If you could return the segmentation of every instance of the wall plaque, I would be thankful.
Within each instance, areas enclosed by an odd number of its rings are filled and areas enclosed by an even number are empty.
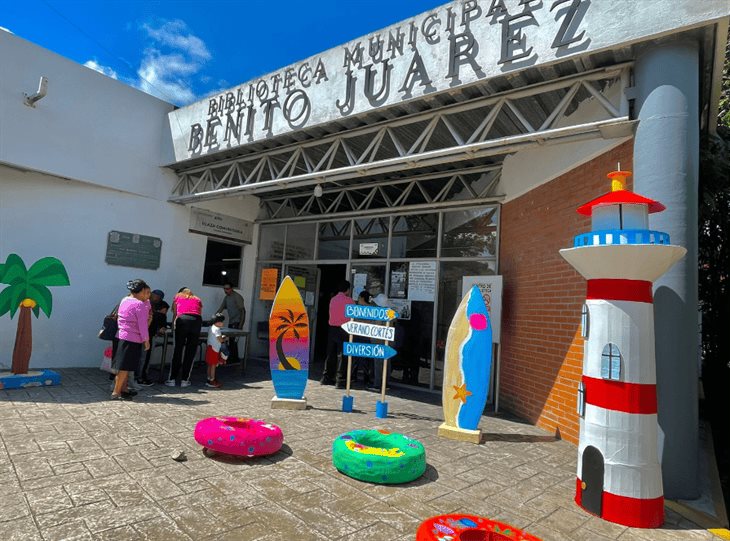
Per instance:
[[[106,255],[105,260],[107,264],[112,265],[148,269],[159,269],[162,243],[160,238],[125,232],[115,231],[110,231],[108,235]]]

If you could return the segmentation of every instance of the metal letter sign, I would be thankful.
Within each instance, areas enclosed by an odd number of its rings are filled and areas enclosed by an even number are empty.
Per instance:
[[[366,343],[348,342],[343,342],[343,355],[350,356],[371,358],[380,359],[387,359],[394,356],[397,352],[391,347],[386,345]]]
[[[399,314],[392,309],[374,306],[367,306],[351,304],[345,306],[345,317],[350,318],[362,319],[376,321],[389,321],[399,317]]]
[[[376,324],[362,323],[354,321],[343,323],[341,326],[348,334],[378,339],[388,341],[393,341],[395,337],[395,328]]]

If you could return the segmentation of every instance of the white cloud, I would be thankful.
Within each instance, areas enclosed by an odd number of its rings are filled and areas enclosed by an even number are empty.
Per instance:
[[[92,59],[86,61],[83,65],[88,68],[89,68],[114,79],[119,79],[117,72],[113,68],[99,64],[96,59]]]
[[[163,23],[159,28],[153,28],[149,23],[142,26],[149,36],[158,43],[183,52],[188,54],[193,58],[205,61],[210,59],[211,56],[204,42],[199,38],[189,33],[187,26],[182,20],[174,20]]]
[[[194,101],[197,97],[193,88],[193,81],[205,64],[211,58],[211,54],[203,40],[192,34],[185,23],[180,20],[171,20],[155,26],[145,24],[141,26],[151,43],[143,50],[143,57],[137,73],[139,77],[138,86],[141,90],[176,104],[183,105]]]

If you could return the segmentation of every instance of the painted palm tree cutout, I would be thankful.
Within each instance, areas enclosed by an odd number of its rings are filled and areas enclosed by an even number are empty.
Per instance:
[[[278,317],[283,323],[275,327],[278,334],[276,344],[276,349],[280,365],[280,369],[289,370],[296,370],[300,369],[300,363],[295,357],[287,357],[283,349],[283,342],[287,334],[291,332],[297,340],[301,338],[298,329],[308,328],[308,324],[302,321],[306,314],[301,312],[295,316],[292,310],[287,309],[288,315],[279,315]]]
[[[38,260],[28,270],[22,259],[16,254],[10,254],[4,264],[0,264],[0,283],[9,285],[0,292],[0,317],[9,312],[11,320],[19,309],[20,312],[12,360],[11,373],[16,374],[27,374],[32,351],[32,340],[31,311],[39,319],[41,310],[49,318],[52,310],[52,295],[49,286],[69,286],[70,282],[66,269],[59,259],[47,257]]]

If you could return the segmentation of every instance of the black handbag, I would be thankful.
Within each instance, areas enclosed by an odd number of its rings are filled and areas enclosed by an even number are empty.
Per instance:
[[[102,326],[97,336],[102,340],[110,341],[115,339],[118,331],[117,314],[118,305],[112,312],[104,318]]]

